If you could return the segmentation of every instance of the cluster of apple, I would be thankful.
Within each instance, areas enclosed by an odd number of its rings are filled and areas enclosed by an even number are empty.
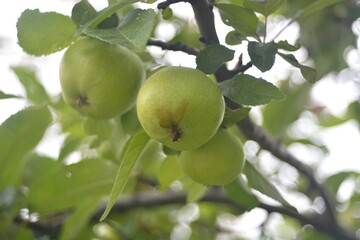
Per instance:
[[[111,44],[92,38],[84,37],[70,46],[63,56],[60,66],[60,80],[64,99],[71,106],[86,116],[103,119],[110,118],[126,112],[136,103],[138,119],[145,131],[150,137],[168,147],[180,151],[178,162],[188,176],[195,181],[208,185],[224,185],[229,183],[237,177],[242,169],[244,162],[243,148],[239,139],[226,130],[220,127],[224,116],[225,106],[224,99],[217,85],[207,76],[199,70],[182,67],[164,67],[157,70],[143,83],[145,72],[142,62],[136,54],[123,47]]]

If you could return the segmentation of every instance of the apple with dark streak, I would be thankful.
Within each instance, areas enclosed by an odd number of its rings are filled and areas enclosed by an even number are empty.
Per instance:
[[[139,92],[137,100],[137,115],[142,126],[148,135],[168,147],[177,150],[184,150],[195,149],[201,146],[211,139],[217,131],[223,119],[225,107],[224,99],[217,85],[207,76],[202,72],[196,69],[172,66],[162,68],[151,75],[144,83]]]
[[[141,59],[134,53],[126,48],[91,38],[86,37],[77,41],[67,49],[61,61],[60,68],[60,80],[63,96],[66,102],[82,114],[88,116],[99,119],[107,119],[126,112],[134,105],[138,91],[145,76],[145,70]]]

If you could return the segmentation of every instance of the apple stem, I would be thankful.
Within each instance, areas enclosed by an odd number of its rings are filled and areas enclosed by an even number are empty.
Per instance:
[[[90,103],[87,101],[87,97],[79,96],[77,99],[76,105],[78,109],[79,108],[80,109],[83,105],[87,105]]]
[[[171,137],[174,143],[176,141],[181,137],[182,133],[181,129],[176,125],[172,124],[171,127]]]

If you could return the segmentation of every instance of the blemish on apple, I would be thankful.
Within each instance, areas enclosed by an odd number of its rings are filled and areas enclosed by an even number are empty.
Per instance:
[[[177,108],[173,111],[163,108],[158,108],[157,110],[157,114],[159,121],[159,126],[163,128],[171,130],[170,131],[170,135],[169,135],[173,142],[176,142],[182,135],[182,131],[180,127],[180,123],[184,117],[185,112],[187,107],[188,107],[189,103],[187,100],[183,100]]]
[[[80,95],[77,99],[76,104],[77,108],[79,108],[79,110],[82,106],[86,105],[90,105],[89,104],[87,97],[81,96]]]

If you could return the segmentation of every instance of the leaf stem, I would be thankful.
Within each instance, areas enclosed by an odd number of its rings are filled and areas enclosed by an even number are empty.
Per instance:
[[[267,33],[267,29],[268,17],[266,14],[265,18],[265,22],[264,25],[265,23],[264,30],[264,34],[263,43],[267,42],[266,41]]]
[[[157,5],[157,7],[160,11],[160,9],[164,9],[168,7],[173,4],[181,2],[189,2],[186,0],[167,0],[163,2],[162,2]]]
[[[270,42],[275,41],[275,39],[279,37],[282,32],[284,31],[292,24],[296,21],[297,17],[295,17],[295,18],[291,20],[281,29],[279,31],[272,39]]]

